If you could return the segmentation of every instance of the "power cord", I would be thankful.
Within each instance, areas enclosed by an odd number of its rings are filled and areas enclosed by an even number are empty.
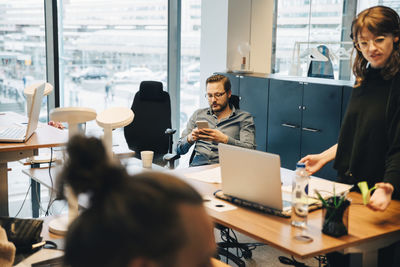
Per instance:
[[[278,258],[281,263],[287,265],[291,265],[297,267],[305,267],[309,266],[301,262],[296,261],[292,255],[291,258],[291,259],[287,257],[283,256],[279,256]]]
[[[31,188],[31,183],[30,186],[29,186],[23,201],[20,208],[17,213],[14,217],[17,217],[20,213],[24,205],[27,198],[29,192]]]
[[[54,187],[53,178],[51,172],[52,163],[53,153],[53,148],[51,147],[50,159],[49,164],[49,169],[48,167],[49,174],[51,185],[49,200],[47,208],[45,212],[45,216],[48,216],[49,214],[49,210],[52,205],[54,202],[54,200],[52,200],[53,196]]]
[[[283,256],[279,256],[278,258],[281,263],[287,265],[291,265],[297,267],[304,267],[309,266],[301,262],[299,262],[292,256],[291,255],[291,259],[287,257]],[[325,255],[320,255],[316,257],[313,258],[316,259],[318,262],[320,267],[323,266],[328,266],[328,264],[327,259]]]
[[[252,257],[252,251],[256,249],[259,246],[263,246],[266,244],[262,243],[239,243],[236,234],[232,229],[225,227],[221,229],[220,230],[221,239],[223,242],[218,242],[218,246],[224,248],[228,249],[229,248],[235,248],[236,250],[236,256],[241,259],[242,258],[248,259]],[[231,232],[232,234],[234,236],[231,236]]]

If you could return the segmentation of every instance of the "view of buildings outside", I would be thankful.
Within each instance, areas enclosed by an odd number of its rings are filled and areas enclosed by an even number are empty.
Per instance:
[[[61,0],[59,15],[60,45],[61,106],[85,106],[95,108],[98,112],[110,106],[130,106],[142,80],[157,80],[163,82],[165,91],[167,89],[168,0],[149,1],[145,0],[117,0],[113,1],[73,0]],[[181,124],[185,124],[192,111],[199,106],[199,97],[198,93],[200,73],[200,18],[201,4],[200,0],[182,1],[182,6],[181,87]]]
[[[44,4],[42,0],[30,0],[26,1],[16,0],[14,1],[0,0],[0,102],[0,111],[13,111],[22,114],[26,114],[26,103],[23,88],[28,85],[46,80],[46,64],[45,43],[44,20]],[[41,114],[41,121],[47,120],[46,101],[44,97]]]
[[[339,0],[277,0],[277,12],[275,66],[273,71],[283,75],[304,76],[308,76],[309,65],[312,57],[317,58],[319,53],[316,49],[320,48],[324,56],[323,60],[328,60],[332,62],[334,79],[338,79],[344,76],[352,78],[352,74],[348,73],[339,73],[341,64],[345,64],[348,68],[344,68],[351,72],[350,68],[353,46],[351,42],[341,42],[341,31],[344,26],[349,27],[349,25],[342,25],[343,13],[344,8],[343,5],[347,1]],[[393,8],[399,12],[400,10],[400,0],[359,0],[357,3],[357,13],[366,8],[376,5],[385,5]]]

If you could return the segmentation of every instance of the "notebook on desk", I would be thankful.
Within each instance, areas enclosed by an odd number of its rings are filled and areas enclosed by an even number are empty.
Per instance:
[[[37,128],[41,106],[43,96],[44,94],[45,82],[37,87],[34,93],[33,97],[32,106],[28,115],[28,121],[27,125],[18,125],[16,124],[5,127],[0,128],[0,142],[10,142],[19,143],[26,142],[30,138]]]

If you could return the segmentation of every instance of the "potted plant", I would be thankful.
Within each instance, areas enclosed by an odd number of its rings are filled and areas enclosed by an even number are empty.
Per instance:
[[[349,207],[351,202],[347,199],[345,194],[338,196],[335,195],[335,189],[333,196],[325,200],[320,194],[316,189],[315,192],[322,203],[323,210],[322,233],[332,236],[337,237],[348,234],[348,215]]]

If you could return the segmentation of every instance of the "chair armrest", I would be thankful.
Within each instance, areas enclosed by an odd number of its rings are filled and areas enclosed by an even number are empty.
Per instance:
[[[165,134],[169,135],[173,136],[172,135],[176,133],[176,129],[172,129],[168,128],[165,130]]]
[[[180,158],[180,155],[170,153],[163,155],[163,160],[168,163],[170,169],[174,169],[174,164],[175,160]]]

